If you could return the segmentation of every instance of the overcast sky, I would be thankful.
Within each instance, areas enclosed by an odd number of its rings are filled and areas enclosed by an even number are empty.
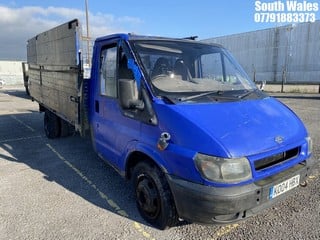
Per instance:
[[[95,37],[118,32],[132,32],[145,35],[153,35],[173,37],[185,37],[193,35],[198,35],[200,39],[226,35],[274,27],[279,24],[272,23],[266,24],[254,22],[255,4],[255,0],[163,0],[159,1],[145,0],[134,1],[130,0],[108,1],[88,0],[89,6],[89,17],[90,35]],[[68,0],[64,1],[50,0],[0,0],[0,60],[26,60],[26,44],[27,40],[44,31],[78,17],[83,24],[85,19],[85,1],[77,0]],[[317,19],[319,19],[319,11],[316,11]],[[263,2],[275,2],[267,0]],[[320,2],[314,0],[308,2]]]

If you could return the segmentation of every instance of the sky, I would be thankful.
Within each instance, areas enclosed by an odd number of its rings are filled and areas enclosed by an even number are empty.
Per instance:
[[[198,36],[200,40],[215,37],[257,30],[279,26],[279,23],[256,23],[253,16],[256,12],[255,0],[163,0],[159,1],[145,0],[119,0],[111,1],[87,0],[89,13],[89,24],[90,34],[93,38],[106,35],[113,33],[134,33],[144,35],[151,35],[181,38],[191,36]],[[26,44],[27,40],[40,33],[70,20],[77,18],[85,25],[85,0],[67,0],[63,1],[55,0],[0,0],[0,60],[26,60]],[[318,2],[318,0],[308,0],[309,3]],[[319,11],[316,11],[316,18],[319,19]],[[273,1],[265,0],[262,2],[275,2]]]

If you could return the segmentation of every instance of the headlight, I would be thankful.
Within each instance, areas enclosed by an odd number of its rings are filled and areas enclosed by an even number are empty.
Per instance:
[[[251,179],[252,177],[251,169],[250,164],[247,158],[237,158],[231,159],[215,157],[197,153],[194,158],[196,166],[201,175],[205,178],[211,181],[219,182],[224,183],[235,183],[240,182]]]
[[[312,138],[311,137],[307,137],[306,139],[308,146],[308,155],[310,155],[312,153],[313,149],[313,145]]]

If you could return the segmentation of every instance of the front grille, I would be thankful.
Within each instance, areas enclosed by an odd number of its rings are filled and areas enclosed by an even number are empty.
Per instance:
[[[299,155],[300,151],[300,147],[297,147],[280,153],[261,159],[254,162],[255,170],[257,170],[258,171],[263,169],[274,165],[285,161],[295,157]]]

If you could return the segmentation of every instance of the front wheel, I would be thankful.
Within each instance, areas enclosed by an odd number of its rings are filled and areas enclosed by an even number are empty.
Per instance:
[[[137,207],[141,215],[146,221],[160,229],[165,229],[174,226],[178,223],[178,218],[173,198],[167,181],[163,172],[157,167],[147,162],[139,162],[135,167],[133,171],[133,181],[136,198]]]

